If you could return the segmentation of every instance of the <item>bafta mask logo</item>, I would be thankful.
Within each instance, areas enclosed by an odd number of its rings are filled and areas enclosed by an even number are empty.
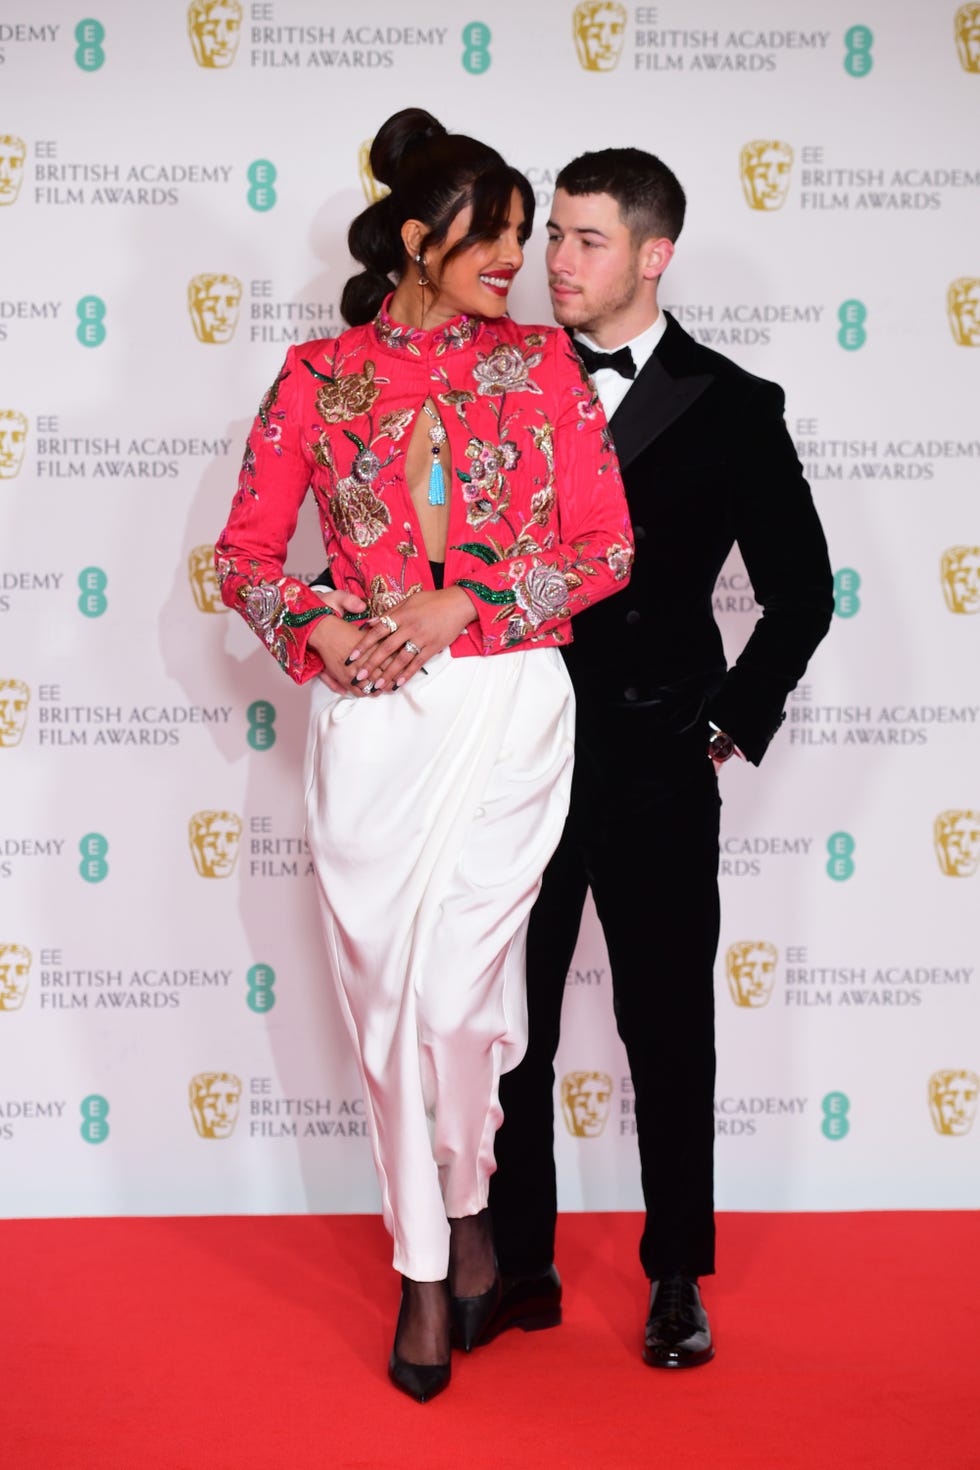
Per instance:
[[[563,1076],[561,1087],[562,1108],[568,1130],[574,1137],[593,1138],[601,1135],[608,1119],[613,1089],[612,1078],[603,1072],[593,1071],[575,1071]]]
[[[793,148],[788,144],[778,140],[755,140],[743,146],[740,157],[740,169],[743,189],[747,203],[753,210],[772,211],[781,208],[787,197],[794,157]]]
[[[12,479],[18,474],[22,466],[28,429],[28,420],[24,414],[14,409],[0,409],[0,479]]]
[[[211,69],[224,69],[234,62],[239,42],[243,16],[240,0],[191,0],[187,13],[189,35],[195,60],[200,67]]]
[[[957,49],[962,67],[968,72],[980,74],[980,3],[968,3],[961,6],[955,14],[954,25]]]
[[[961,277],[950,283],[947,294],[948,317],[953,338],[958,345],[980,348],[980,278]]]
[[[943,1069],[930,1076],[928,1087],[930,1113],[937,1133],[946,1136],[964,1136],[970,1132],[976,1115],[980,1078],[971,1070]]]
[[[229,811],[200,811],[191,817],[189,825],[189,840],[196,870],[203,877],[216,879],[229,877],[233,873],[238,855],[242,830],[242,821],[238,815]]]
[[[13,135],[0,135],[0,206],[13,204],[17,200],[23,179],[26,156],[26,146],[23,140]]]
[[[767,941],[738,941],[729,947],[726,954],[726,969],[731,996],[737,1006],[748,1008],[758,1008],[767,1005],[772,992],[778,961],[778,950]]]
[[[387,186],[383,185],[375,178],[370,162],[370,155],[374,139],[364,140],[360,146],[358,154],[358,170],[364,197],[369,204],[377,202],[383,198],[390,192]]]
[[[980,546],[956,546],[943,551],[941,559],[941,579],[945,601],[949,611],[958,614],[975,614],[980,612]]]
[[[29,686],[17,679],[4,680],[0,678],[0,748],[11,748],[20,744],[26,727],[30,696]]]
[[[30,951],[21,945],[0,943],[0,1011],[12,1011],[21,1009],[28,987],[32,957]]]
[[[231,340],[237,327],[242,290],[241,282],[232,275],[205,273],[193,277],[188,286],[188,307],[196,337],[201,342],[211,344],[224,344]]]
[[[198,1135],[206,1139],[226,1139],[232,1135],[237,1121],[242,1089],[242,1083],[238,1077],[228,1072],[205,1072],[192,1077],[189,1086],[189,1099],[192,1116]]]
[[[584,0],[575,7],[573,15],[573,32],[580,66],[589,71],[608,72],[616,68],[621,55],[627,21],[627,9],[617,0]]]
[[[967,810],[947,810],[937,815],[934,825],[935,848],[941,871],[948,876],[973,876],[980,865],[980,812]]]
[[[195,604],[199,611],[207,613],[222,613],[229,610],[222,601],[218,583],[214,559],[214,545],[202,545],[191,550],[188,559],[188,573]]]

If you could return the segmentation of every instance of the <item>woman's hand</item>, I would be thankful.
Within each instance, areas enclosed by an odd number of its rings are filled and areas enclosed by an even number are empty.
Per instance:
[[[329,606],[336,612],[340,614],[349,613],[360,613],[366,611],[367,605],[363,598],[356,594],[345,590],[325,589],[316,586],[311,588],[325,605]]]
[[[353,673],[353,687],[364,695],[399,688],[423,668],[426,660],[450,645],[477,615],[474,605],[463,589],[453,586],[444,589],[414,593],[388,612],[360,629],[350,657]]]
[[[363,638],[361,627],[356,623],[346,623],[339,617],[323,616],[316,621],[309,635],[308,644],[323,661],[324,668],[318,677],[334,692],[340,694],[352,694],[351,679],[353,671],[349,663],[349,656]],[[333,593],[330,599],[347,597],[351,594]]]
[[[359,595],[343,590],[329,589],[316,586],[312,589],[324,604],[332,608],[337,614],[366,612],[367,604]],[[327,672],[327,658],[333,645],[333,640],[329,638],[324,641],[325,654],[311,633],[309,643],[324,661],[325,669],[318,677],[334,692],[339,694],[348,693],[350,689],[349,677],[346,664],[342,666],[341,679],[339,683],[335,672]],[[318,624],[318,628],[336,619],[322,618]],[[344,625],[342,625],[356,631],[357,624]],[[345,649],[343,655],[345,659],[350,649]],[[332,658],[330,668],[334,667]]]

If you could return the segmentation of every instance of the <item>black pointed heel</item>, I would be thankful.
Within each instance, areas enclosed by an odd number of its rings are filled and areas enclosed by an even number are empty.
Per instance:
[[[499,1273],[493,1284],[486,1292],[474,1297],[450,1297],[450,1312],[453,1344],[468,1353],[483,1341],[483,1335],[499,1305],[503,1288]]]
[[[427,1402],[447,1387],[451,1377],[451,1363],[432,1365],[415,1364],[400,1358],[393,1348],[388,1367],[388,1376],[394,1385],[420,1403]]]
[[[418,1364],[402,1358],[397,1350],[397,1343],[406,1301],[405,1279],[403,1277],[402,1294],[393,1346],[388,1365],[388,1377],[395,1386],[420,1403],[428,1402],[448,1386],[451,1376],[451,1358],[440,1364]]]

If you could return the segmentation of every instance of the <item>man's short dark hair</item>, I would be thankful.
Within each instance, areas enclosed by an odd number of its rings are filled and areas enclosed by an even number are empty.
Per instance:
[[[616,200],[623,221],[629,228],[634,244],[651,237],[666,237],[675,242],[683,226],[686,203],[684,191],[674,173],[656,156],[634,148],[610,148],[580,155],[559,172],[554,185],[572,195],[607,194]]]

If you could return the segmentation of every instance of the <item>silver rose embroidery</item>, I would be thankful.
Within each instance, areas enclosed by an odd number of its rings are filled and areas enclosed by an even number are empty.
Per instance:
[[[514,590],[517,604],[523,611],[530,626],[534,628],[549,619],[569,616],[568,601],[569,589],[564,575],[556,569],[544,565],[531,568],[523,579],[516,584]]]
[[[525,357],[517,347],[511,344],[501,344],[485,356],[481,355],[472,372],[478,384],[478,395],[483,396],[499,396],[509,392],[527,392],[539,394],[543,391],[529,377],[529,370],[541,361],[542,353],[532,353]]]

